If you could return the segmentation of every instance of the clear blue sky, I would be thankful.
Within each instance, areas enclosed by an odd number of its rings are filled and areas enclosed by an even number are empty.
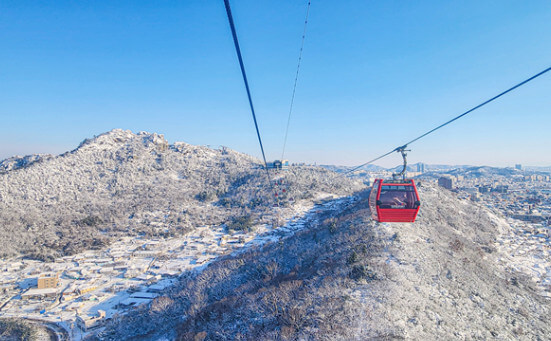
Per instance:
[[[223,145],[260,157],[260,153],[222,0],[150,1],[42,1],[2,0],[0,6],[0,158],[35,153],[61,153],[76,147],[81,140],[115,128],[162,133],[168,140],[203,145]],[[551,65],[551,1],[324,1],[312,0],[309,22],[286,155],[293,162],[357,165],[384,153]],[[519,162],[525,165],[551,165],[551,95],[551,72],[503,98],[412,145],[409,162],[508,166]],[[307,1],[232,0],[232,8],[268,159],[280,158]],[[390,167],[401,163],[397,154],[377,164]]]

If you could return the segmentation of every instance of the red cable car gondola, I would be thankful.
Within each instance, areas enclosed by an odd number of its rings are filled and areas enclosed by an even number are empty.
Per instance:
[[[420,206],[420,201],[416,186],[412,179],[405,179],[405,174],[407,166],[406,155],[404,147],[396,150],[401,152],[404,162],[403,170],[399,173],[393,175],[393,180],[376,179],[371,190],[368,201],[371,212],[373,218],[379,222],[414,222],[418,213]],[[397,179],[401,176],[401,180]]]
[[[369,198],[369,204],[372,216],[376,220],[380,222],[414,222],[418,213],[420,206],[419,196],[414,181],[410,179],[400,180],[390,180],[376,179],[373,185]]]

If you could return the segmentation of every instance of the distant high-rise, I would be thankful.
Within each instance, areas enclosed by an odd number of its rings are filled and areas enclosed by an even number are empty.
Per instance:
[[[479,192],[482,193],[489,193],[491,191],[491,187],[487,185],[484,185],[479,187]]]
[[[453,182],[452,178],[448,177],[440,177],[438,180],[438,185],[447,189],[451,190],[453,186]]]
[[[494,192],[501,193],[508,193],[508,185],[498,185],[494,188]]]
[[[425,167],[424,163],[418,163],[417,166],[417,172],[424,173],[425,171]]]
[[[522,170],[522,165],[520,164],[515,164],[515,169],[520,170]]]

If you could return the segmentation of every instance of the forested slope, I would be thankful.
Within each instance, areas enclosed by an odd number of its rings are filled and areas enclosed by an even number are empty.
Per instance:
[[[178,142],[171,145],[161,135],[146,133],[135,134],[128,131],[114,130],[82,142],[75,150],[58,156],[31,156],[4,160],[0,165],[0,256],[7,257],[20,255],[47,260],[88,249],[101,249],[120,235],[141,235],[166,237],[177,236],[197,226],[222,224],[241,218],[252,223],[265,222],[272,210],[274,198],[260,161],[247,155],[225,148],[215,149]],[[278,195],[280,205],[291,207],[297,203],[314,200],[321,192],[344,196],[362,187],[361,184],[321,168],[311,167],[293,167],[290,171],[274,176],[288,189]]]
[[[428,340],[475,339],[521,339],[542,340],[551,335],[548,319],[550,304],[536,292],[530,278],[508,270],[497,260],[502,256],[494,246],[496,239],[510,228],[498,215],[481,206],[457,198],[455,194],[427,183],[419,188],[423,201],[418,221],[413,224],[376,223],[370,220],[365,191],[357,193],[355,202],[320,211],[308,220],[304,229],[283,240],[215,261],[200,273],[183,275],[178,284],[148,305],[141,306],[126,316],[112,321],[107,328],[94,337],[107,340],[131,339],[224,340],[337,340],[402,339]]]

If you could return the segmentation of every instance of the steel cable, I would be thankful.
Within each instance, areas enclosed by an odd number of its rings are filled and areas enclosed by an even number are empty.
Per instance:
[[[293,89],[291,99],[288,117],[285,134],[281,159],[282,161],[284,158],[285,153],[287,140],[291,117],[294,101],[298,79],[302,56],[307,26],[311,1],[308,1],[306,14],[303,31],[301,44],[298,61],[297,68],[295,76]]]
[[[245,86],[252,115],[259,143],[261,150],[265,168],[269,183],[273,191],[275,191],[270,175],[266,158],[261,137],[254,108],[252,99],[247,78],[238,40],[229,2],[229,0],[224,0],[225,7],[228,19],[230,26],[235,48],[239,62],[241,71]]]
[[[538,73],[523,81],[508,89],[478,105],[461,114],[442,124],[417,137],[406,143],[378,157],[352,169],[343,174],[348,174],[356,170],[374,162],[387,156],[393,153],[405,149],[409,145],[430,134],[441,128],[474,111],[489,103],[510,92],[546,73],[551,70],[551,67],[550,67]]]

